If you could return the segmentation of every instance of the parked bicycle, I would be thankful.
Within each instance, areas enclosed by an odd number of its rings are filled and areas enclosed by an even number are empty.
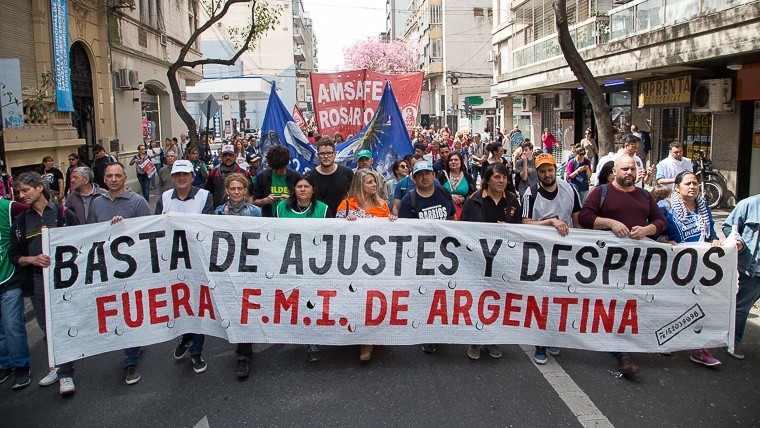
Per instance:
[[[711,160],[706,156],[704,151],[700,150],[696,150],[698,158],[694,165],[694,172],[700,182],[700,194],[708,206],[712,209],[719,207],[727,192],[727,179],[718,171],[713,169]]]

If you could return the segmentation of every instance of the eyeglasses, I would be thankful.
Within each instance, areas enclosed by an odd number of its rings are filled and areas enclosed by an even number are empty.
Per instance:
[[[72,158],[68,158],[69,161],[75,161],[78,159]]]
[[[331,156],[335,154],[335,152],[319,152],[317,153],[319,157],[327,157]]]
[[[401,165],[400,164],[398,168],[407,169],[410,167],[404,164]]]

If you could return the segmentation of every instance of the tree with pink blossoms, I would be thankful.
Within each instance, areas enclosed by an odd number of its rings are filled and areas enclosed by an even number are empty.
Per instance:
[[[371,37],[357,42],[344,50],[344,66],[346,70],[359,69],[367,69],[384,73],[404,73],[417,70],[418,68],[416,63],[417,57],[416,49],[408,43],[396,40],[389,42],[385,42],[379,37]]]

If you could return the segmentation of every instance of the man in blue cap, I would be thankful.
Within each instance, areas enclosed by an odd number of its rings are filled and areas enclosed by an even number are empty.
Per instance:
[[[398,218],[437,220],[455,220],[456,209],[449,192],[442,186],[435,184],[435,176],[432,165],[426,161],[418,161],[413,165],[412,179],[416,185],[415,189],[409,191],[402,199],[398,211]],[[436,344],[425,344],[421,346],[425,353],[433,353],[436,349]]]

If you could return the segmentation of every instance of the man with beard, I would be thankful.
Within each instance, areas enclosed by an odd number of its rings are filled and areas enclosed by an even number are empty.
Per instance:
[[[239,173],[248,178],[248,172],[241,168],[236,162],[235,146],[231,145],[226,145],[222,146],[221,164],[210,171],[205,187],[213,196],[213,207],[221,206],[225,201],[226,197],[224,183],[228,175],[232,173]]]
[[[557,171],[555,158],[550,153],[541,153],[535,157],[535,164],[539,182],[527,188],[523,196],[523,203],[522,224],[529,224],[554,227],[562,237],[567,236],[570,228],[579,227],[578,219],[581,208],[580,198],[574,187],[564,180],[557,181]],[[547,352],[553,356],[557,356],[561,353],[559,347],[536,346],[533,359],[538,364],[545,364],[547,360]]]
[[[667,226],[666,220],[658,206],[656,201],[649,192],[635,186],[637,179],[637,166],[633,157],[626,155],[622,155],[615,160],[613,172],[615,180],[610,184],[602,185],[589,194],[584,203],[579,216],[580,226],[590,229],[609,230],[621,238],[627,237],[637,240],[662,233],[666,230]],[[626,352],[612,352],[617,359],[618,371],[623,374],[639,373],[639,368]]]
[[[317,143],[317,155],[320,164],[314,169],[308,171],[305,175],[310,176],[314,181],[317,193],[317,199],[328,205],[327,217],[334,217],[338,206],[342,200],[346,198],[354,175],[353,171],[349,168],[335,163],[336,153],[334,141],[328,137],[322,137]]]

